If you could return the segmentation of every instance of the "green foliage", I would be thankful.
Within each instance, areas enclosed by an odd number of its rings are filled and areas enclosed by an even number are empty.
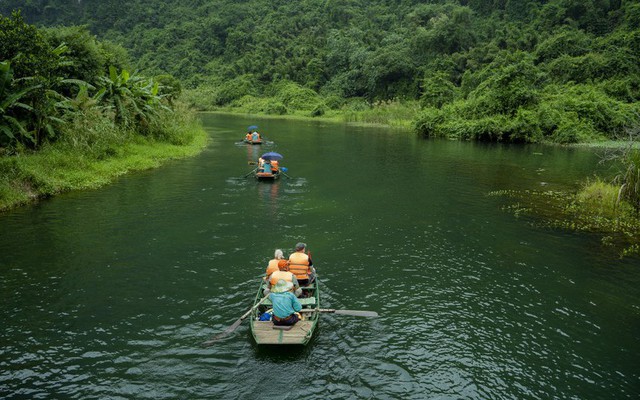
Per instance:
[[[422,84],[421,105],[428,107],[441,107],[446,103],[450,103],[455,98],[458,91],[457,87],[449,80],[448,74],[439,71],[426,76]]]
[[[622,171],[615,178],[616,183],[620,184],[619,197],[630,203],[640,215],[640,150],[632,144],[637,141],[639,136],[638,132],[640,131],[638,127],[640,125],[636,125],[635,132],[631,134],[631,145],[623,150],[621,154],[615,158],[620,162]]]
[[[370,55],[363,65],[363,72],[368,78],[367,86],[370,99],[389,100],[395,98],[416,98],[418,90],[418,86],[415,80],[416,73],[415,62],[411,56],[409,48],[403,43],[400,37],[397,37],[394,43],[381,48]]]
[[[344,105],[341,114],[344,121],[353,123],[378,124],[401,127],[408,127],[408,122],[417,112],[419,106],[417,101],[391,100],[383,101],[379,101],[370,105],[361,101],[354,100]]]
[[[246,75],[243,75],[222,83],[218,86],[215,93],[213,102],[217,105],[222,105],[230,103],[246,95],[255,95],[259,86],[256,77],[250,73]]]
[[[591,215],[602,216],[606,218],[615,218],[621,213],[627,213],[632,210],[628,203],[624,202],[621,203],[619,198],[620,190],[618,186],[605,182],[602,179],[596,178],[586,183],[576,195],[575,200],[583,211]]]
[[[182,93],[182,85],[180,81],[176,78],[169,74],[163,74],[154,77],[154,81],[159,84],[159,95],[167,99],[169,103],[173,103]]]
[[[39,76],[49,77],[58,65],[57,61],[58,57],[52,50],[53,48],[49,43],[45,35],[34,26],[26,24],[20,12],[13,12],[10,17],[5,17],[0,14],[0,60],[7,61],[11,61],[14,74],[16,79],[38,75]]]
[[[622,257],[626,255],[640,253],[640,219],[629,203],[618,199],[618,187],[597,179],[586,183],[577,193],[556,192],[550,191],[543,192],[526,190],[522,191],[509,191],[503,190],[490,193],[489,196],[500,196],[515,200],[515,203],[507,205],[503,208],[519,217],[524,216],[534,217],[530,222],[536,227],[546,229],[561,229],[572,231],[591,232],[600,236],[602,245],[616,252]]]
[[[0,14],[19,8],[33,21],[46,25],[84,23],[89,27],[52,28],[49,36],[37,38],[37,32],[16,24],[9,31],[28,39],[35,59],[44,59],[47,40],[67,43],[66,65],[53,68],[77,72],[73,78],[96,84],[79,72],[91,70],[102,62],[119,70],[138,70],[153,76],[169,74],[182,82],[189,102],[200,109],[238,108],[273,114],[325,115],[332,112],[349,112],[350,98],[366,99],[367,106],[392,101],[420,101],[424,108],[441,108],[443,121],[436,128],[444,136],[510,140],[570,142],[617,135],[631,105],[640,99],[640,5],[631,1],[573,0],[455,0],[390,2],[385,0],[348,0],[279,2],[218,0],[213,1],[143,0],[127,3],[125,13],[119,0],[72,2],[64,0],[32,1],[6,0],[0,4]],[[574,103],[561,93],[552,91],[583,86]],[[136,61],[131,67],[114,44],[119,43],[130,51]],[[177,93],[163,91],[161,82],[160,93],[167,100],[176,99]],[[293,82],[298,88],[281,89],[280,82]],[[93,40],[87,30],[111,42]],[[88,60],[79,60],[78,54],[88,54]],[[587,108],[595,112],[594,118],[586,115]],[[596,108],[592,101],[605,102]]]
[[[616,138],[623,134],[626,127],[630,126],[634,120],[634,113],[638,111],[637,107],[611,98],[602,91],[590,85],[566,85],[560,86],[550,85],[545,90],[543,96],[545,109],[551,109],[564,115],[569,115],[569,120],[580,121],[592,128],[590,134],[585,137],[591,137],[600,136],[611,138]],[[553,134],[551,131],[546,134]]]
[[[503,57],[498,58],[477,74],[486,76],[481,82],[469,95],[470,107],[475,115],[501,114],[514,115],[521,106],[526,108],[535,106],[539,100],[538,93],[541,81],[544,77],[540,70],[533,64],[533,59],[529,54],[521,52],[503,53]]]
[[[27,87],[19,89],[16,84],[13,78],[13,73],[10,63],[0,61],[0,147],[12,147],[24,140],[24,138],[30,138],[29,132],[26,129],[23,122],[19,119],[20,113],[16,110],[21,109],[27,111],[32,111],[31,107],[20,100],[30,92],[34,90],[38,87],[36,86]]]
[[[302,87],[294,82],[288,81],[282,81],[273,85],[270,91],[274,93],[274,98],[283,104],[287,109],[294,110],[312,111],[320,105],[322,101],[317,93],[311,89]]]
[[[571,26],[562,26],[559,30],[543,40],[542,42],[537,45],[534,53],[538,62],[546,60],[552,60],[562,56],[570,56],[575,57],[584,55],[592,51],[593,41],[592,37],[583,31]]]
[[[64,54],[66,62],[57,69],[56,74],[65,77],[72,77],[93,84],[97,83],[96,78],[102,75],[106,72],[108,67],[105,54],[98,41],[89,32],[86,27],[75,26],[71,27],[63,27],[49,28],[44,31],[48,42],[55,45],[64,44],[66,50]]]
[[[468,8],[448,3],[443,5],[437,4],[427,4],[416,6],[407,17],[415,26],[414,41],[415,50],[420,54],[450,54],[468,49],[476,42],[473,23],[473,12]]]

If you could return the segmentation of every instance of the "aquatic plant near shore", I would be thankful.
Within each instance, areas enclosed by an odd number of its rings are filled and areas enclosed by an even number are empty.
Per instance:
[[[619,187],[597,178],[588,182],[576,193],[552,191],[529,191],[502,190],[490,192],[488,196],[501,196],[515,200],[515,202],[504,206],[504,210],[512,213],[517,217],[529,217],[529,223],[535,227],[551,229],[560,229],[572,231],[589,232],[601,235],[602,244],[615,250],[621,257],[633,254],[640,254],[640,218],[631,205],[626,200],[619,201],[618,196]]]

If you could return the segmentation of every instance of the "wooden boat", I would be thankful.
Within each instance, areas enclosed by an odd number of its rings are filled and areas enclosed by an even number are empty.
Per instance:
[[[243,141],[248,144],[257,145],[261,145],[263,143],[262,139],[259,139],[255,141],[253,140],[248,139],[244,138]]]
[[[261,281],[254,303],[254,307],[250,317],[251,331],[254,339],[258,345],[306,345],[311,339],[318,322],[320,313],[318,281],[317,277],[309,286],[303,287],[303,295],[308,297],[298,298],[304,310],[300,312],[304,319],[299,321],[295,324],[289,330],[276,328],[272,321],[261,321],[260,316],[272,307],[269,299],[263,300],[263,290],[267,284]]]
[[[272,172],[274,173],[256,171],[255,174],[256,179],[261,180],[272,180],[274,181],[280,178],[280,172],[278,171]]]

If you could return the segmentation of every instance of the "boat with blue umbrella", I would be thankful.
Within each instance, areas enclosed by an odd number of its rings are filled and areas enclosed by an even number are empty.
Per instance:
[[[278,164],[283,158],[282,154],[275,152],[268,152],[263,154],[258,161],[258,166],[255,170],[255,175],[256,179],[261,180],[275,180],[279,179],[281,174],[285,169]]]
[[[261,145],[263,142],[262,137],[258,131],[258,126],[254,125],[252,125],[247,128],[247,132],[243,141],[246,143],[254,145]]]

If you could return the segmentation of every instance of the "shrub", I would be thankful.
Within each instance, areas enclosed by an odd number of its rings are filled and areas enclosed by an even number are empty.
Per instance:
[[[257,94],[257,86],[258,86],[256,78],[252,75],[243,75],[222,83],[217,89],[215,93],[213,102],[217,105],[223,105],[231,103],[232,101],[240,98],[248,94],[254,95]]]
[[[263,106],[261,111],[263,111],[268,114],[277,115],[283,115],[287,114],[287,108],[282,102],[272,99],[268,99]]]
[[[582,141],[587,141],[597,136],[597,134],[592,126],[586,121],[580,119],[577,113],[570,111],[560,114],[561,118],[558,122],[557,127],[550,139],[554,142],[565,144],[574,143],[578,143]]]
[[[422,111],[414,123],[414,130],[422,136],[433,137],[444,136],[440,129],[441,125],[445,120],[445,112],[436,108],[430,107],[422,110]]]
[[[456,86],[449,80],[449,74],[442,72],[436,72],[425,78],[422,84],[422,94],[420,100],[422,106],[442,107],[445,103],[449,103],[455,98],[457,90]]]
[[[275,85],[275,98],[280,102],[288,109],[310,111],[317,107],[321,100],[318,94],[311,89],[303,87],[296,83],[289,81],[281,81]]]

